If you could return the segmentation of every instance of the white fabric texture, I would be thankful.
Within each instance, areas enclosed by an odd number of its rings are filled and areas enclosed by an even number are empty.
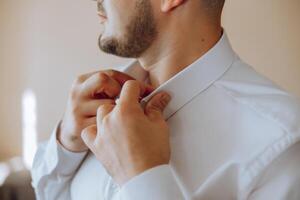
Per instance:
[[[148,170],[130,180],[122,188],[118,187],[94,155],[90,153],[82,153],[78,154],[69,152],[57,143],[55,130],[47,143],[41,145],[35,158],[32,172],[33,184],[38,200],[55,200],[59,199],[70,200],[167,200],[230,200],[234,199],[243,200],[247,199],[254,200],[300,200],[300,104],[298,99],[288,93],[266,78],[258,73],[250,66],[241,61],[232,49],[225,32],[219,42],[203,56],[163,84],[141,102],[142,107],[157,92],[163,90],[168,92],[173,98],[163,114],[170,128],[171,158],[169,165],[158,166]],[[147,81],[147,74],[137,61],[126,67],[123,71],[142,81]]]

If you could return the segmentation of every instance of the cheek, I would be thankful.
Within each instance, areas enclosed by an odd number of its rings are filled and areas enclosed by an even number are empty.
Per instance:
[[[125,34],[126,28],[127,24],[128,26],[129,21],[129,17],[130,11],[129,6],[126,6],[122,8],[121,0],[117,0],[120,1],[117,3],[113,1],[106,1],[107,3],[105,4],[106,12],[108,19],[104,25],[104,31],[103,35],[109,37],[109,36],[120,37]]]

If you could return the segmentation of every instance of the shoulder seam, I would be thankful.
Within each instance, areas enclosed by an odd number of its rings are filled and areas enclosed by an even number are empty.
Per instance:
[[[254,107],[250,104],[243,102],[239,100],[227,90],[226,89],[226,88],[219,85],[215,83],[213,85],[217,88],[218,88],[223,91],[226,95],[230,97],[240,104],[252,110],[256,113],[263,117],[265,119],[269,121],[271,121],[276,124],[279,128],[283,129],[285,132],[290,134],[291,132],[288,128],[268,115],[266,115],[259,110]]]
[[[242,170],[241,174],[241,178],[244,179],[243,185],[241,189],[241,197],[238,199],[247,199],[247,195],[251,192],[251,189],[255,184],[263,170],[267,167],[279,156],[291,146],[297,142],[300,138],[299,134],[294,135],[289,131],[283,125],[279,123],[275,120],[265,115],[261,112],[249,104],[240,101],[228,91],[223,87],[216,84],[212,84],[217,88],[223,91],[227,95],[243,106],[247,106],[249,110],[250,109],[254,111],[265,119],[270,120],[276,124],[277,124],[279,128],[283,130],[284,134],[280,137],[273,141],[267,146],[266,146],[264,150],[259,153],[255,157],[245,164],[245,166]]]

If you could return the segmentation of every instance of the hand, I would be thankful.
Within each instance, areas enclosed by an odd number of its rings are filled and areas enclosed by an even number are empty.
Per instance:
[[[139,97],[143,95],[146,90],[139,82],[130,80],[125,83],[121,92],[120,98],[117,104],[106,104],[99,107],[97,113],[97,126],[93,125],[86,128],[82,133],[82,137],[85,143],[98,159],[117,183],[122,185],[133,177],[149,169],[159,165],[168,164],[170,159],[169,129],[167,124],[163,117],[163,111],[170,100],[170,96],[164,92],[156,94],[147,104],[144,111],[139,103]]]
[[[67,149],[74,152],[82,152],[88,150],[87,146],[85,144],[82,140],[81,135],[82,130],[87,127],[96,124],[96,118],[97,108],[102,105],[107,104],[111,105],[115,103],[115,98],[120,95],[121,88],[127,80],[133,80],[133,78],[124,73],[113,70],[103,70],[79,76],[76,81],[74,81],[69,97],[65,114],[61,123],[60,129],[58,132],[58,139],[61,144]],[[154,89],[150,86],[146,86],[146,93],[149,93]]]

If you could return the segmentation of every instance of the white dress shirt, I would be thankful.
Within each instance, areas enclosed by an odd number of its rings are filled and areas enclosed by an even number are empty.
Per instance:
[[[163,114],[170,128],[171,158],[169,165],[158,166],[148,170],[130,180],[124,186],[120,187],[116,184],[92,153],[73,153],[66,150],[57,142],[55,129],[48,143],[40,145],[34,163],[32,173],[33,183],[38,200],[184,200],[246,200],[300,200],[300,107],[299,100],[277,86],[269,80],[255,71],[252,67],[242,62],[232,49],[224,33],[219,42],[203,56],[163,84],[141,102],[142,107],[154,94],[161,90],[167,91],[173,98]],[[142,81],[146,81],[149,74],[136,62],[123,69],[125,72]]]

